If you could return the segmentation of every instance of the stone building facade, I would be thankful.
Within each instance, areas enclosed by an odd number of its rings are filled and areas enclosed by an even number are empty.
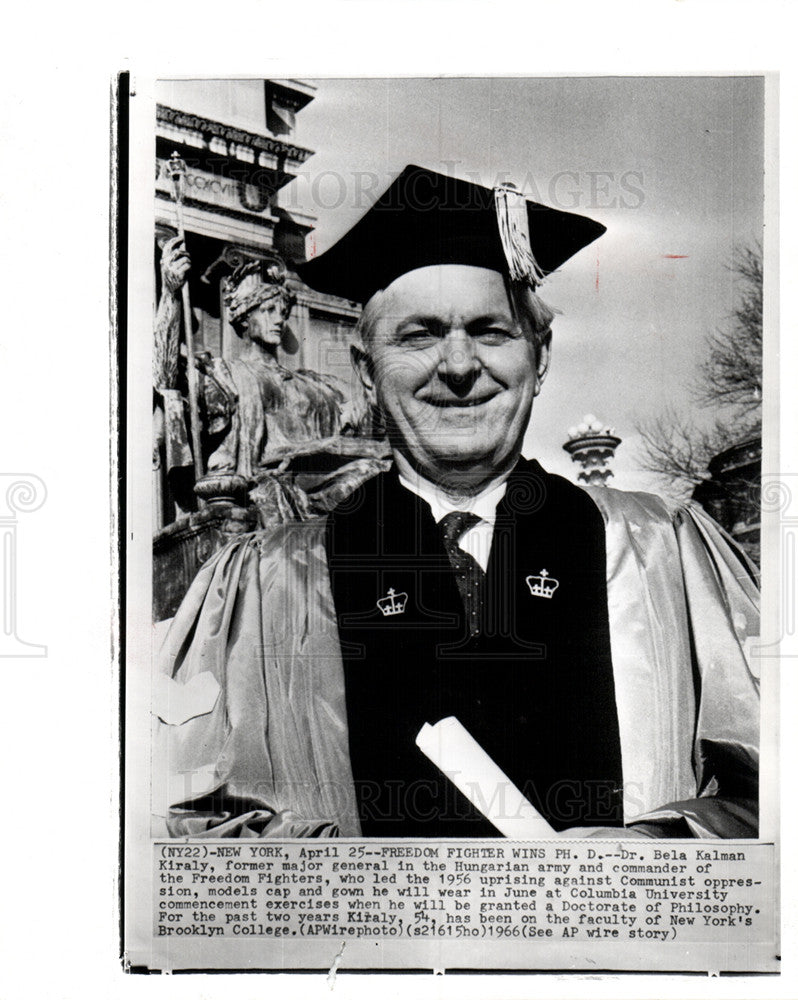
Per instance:
[[[751,437],[728,448],[714,457],[709,463],[707,478],[696,486],[692,496],[740,545],[758,566],[760,562],[760,551],[761,507],[760,503],[762,446],[760,437]]]
[[[297,277],[292,265],[305,259],[306,239],[316,220],[292,207],[284,191],[314,152],[296,140],[297,117],[314,98],[316,88],[300,80],[183,80],[158,82],[155,130],[155,244],[156,296],[161,296],[159,264],[162,246],[177,232],[178,221],[169,161],[176,152],[185,164],[182,210],[187,250],[192,260],[188,284],[191,307],[195,357],[204,353],[229,362],[237,359],[242,343],[230,322],[224,295],[225,281],[238,265],[251,261],[270,261],[275,255],[288,267],[287,283],[295,299],[278,352],[279,365],[290,371],[309,370],[354,384],[348,349],[361,308],[356,303],[312,291]],[[156,618],[172,614],[199,565],[220,546],[241,512],[232,504],[206,504],[192,496],[191,483],[177,491],[177,481],[159,461],[156,448],[153,487]],[[355,442],[343,441],[354,457],[360,453]],[[242,529],[251,525],[242,517]]]

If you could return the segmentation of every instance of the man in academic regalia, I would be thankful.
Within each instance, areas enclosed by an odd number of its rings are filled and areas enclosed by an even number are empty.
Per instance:
[[[534,205],[508,187],[492,190],[409,166],[364,217],[328,252],[299,269],[310,287],[365,303],[354,360],[369,399],[386,423],[394,467],[368,480],[325,519],[237,538],[201,570],[164,642],[162,761],[177,779],[165,791],[162,813],[173,836],[498,836],[495,826],[421,752],[415,742],[421,726],[454,716],[554,829],[570,835],[748,837],[757,835],[758,685],[747,659],[748,638],[757,634],[756,592],[750,568],[701,508],[640,494],[577,487],[520,456],[533,402],[547,374],[553,314],[536,293],[542,278],[600,235],[604,227],[583,217]]]

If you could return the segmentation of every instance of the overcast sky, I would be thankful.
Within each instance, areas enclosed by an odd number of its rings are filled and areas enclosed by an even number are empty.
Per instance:
[[[616,456],[614,486],[650,489],[655,483],[637,467],[635,424],[669,406],[694,410],[688,391],[702,355],[704,336],[723,324],[735,304],[735,288],[728,267],[735,245],[761,239],[763,184],[763,85],[757,78],[637,78],[317,80],[316,98],[298,115],[296,141],[317,151],[282,196],[283,204],[318,216],[314,252],[321,253],[353,223],[408,162],[490,184],[511,179],[535,200],[592,216],[607,226],[607,233],[547,280],[540,293],[562,313],[555,322],[553,368],[536,404],[524,452],[537,456],[548,470],[574,476],[572,462],[561,446],[569,428],[591,412],[614,427],[624,440]]]

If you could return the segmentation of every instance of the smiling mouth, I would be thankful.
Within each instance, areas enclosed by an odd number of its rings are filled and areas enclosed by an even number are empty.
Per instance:
[[[462,398],[429,398],[422,400],[429,405],[444,408],[473,408],[489,402],[496,397],[497,393],[475,398],[468,397]]]

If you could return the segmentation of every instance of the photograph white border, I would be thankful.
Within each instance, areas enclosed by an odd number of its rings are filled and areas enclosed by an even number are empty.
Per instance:
[[[0,218],[12,241],[8,256],[7,338],[3,338],[2,379],[8,469],[25,468],[45,479],[49,496],[36,530],[26,530],[19,574],[21,635],[48,644],[48,661],[5,663],[6,701],[15,711],[5,730],[6,800],[37,821],[20,829],[4,890],[5,904],[1,928],[3,995],[69,998],[140,996],[202,997],[253,996],[266,987],[286,997],[360,996],[469,997],[756,997],[793,998],[797,992],[796,853],[788,835],[784,843],[784,971],[781,977],[573,976],[383,977],[378,984],[365,976],[271,976],[125,977],[118,955],[118,662],[114,667],[113,546],[109,508],[116,496],[109,451],[108,231],[110,88],[116,71],[130,69],[135,80],[167,75],[314,77],[326,75],[641,74],[769,71],[779,74],[780,232],[766,231],[766,246],[780,244],[782,274],[795,274],[796,256],[791,234],[796,212],[798,89],[790,6],[777,0],[763,0],[754,7],[736,0],[657,0],[644,6],[630,0],[568,6],[407,0],[330,0],[277,7],[247,0],[228,10],[201,0],[189,9],[146,3],[103,13],[79,4],[19,10],[4,65],[3,116],[15,155],[5,160]],[[778,358],[782,381],[779,468],[784,477],[798,475],[798,393],[794,392],[796,303],[786,278],[777,306],[784,335]],[[784,639],[780,700],[783,725],[782,787],[789,790],[796,750],[796,635]],[[40,301],[45,262],[49,297],[59,305],[57,325],[31,307]],[[782,825],[789,834],[796,820],[793,797],[785,793]],[[795,569],[777,562],[776,571],[792,595],[795,591]],[[84,540],[79,567],[64,542],[72,535]],[[42,898],[57,906],[56,924],[43,924]],[[71,361],[58,348],[67,328],[74,350]],[[35,386],[32,405],[26,407],[17,386]]]

